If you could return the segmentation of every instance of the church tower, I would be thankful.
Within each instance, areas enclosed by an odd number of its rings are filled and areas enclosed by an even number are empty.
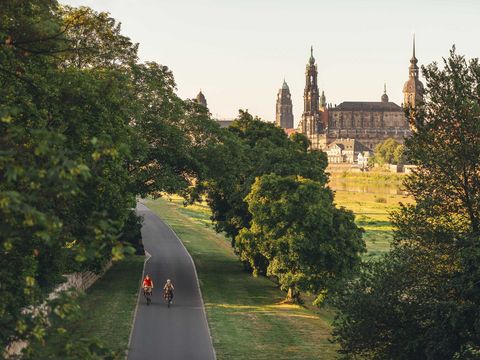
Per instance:
[[[282,87],[278,92],[277,96],[276,109],[276,125],[282,128],[293,128],[294,121],[293,118],[293,113],[292,109],[293,109],[290,91],[288,86],[285,80],[284,81]]]
[[[383,103],[387,103],[389,102],[389,98],[387,94],[386,87],[386,83],[384,83],[384,92],[381,97],[381,102]]]
[[[196,102],[202,105],[206,108],[207,108],[207,102],[205,97],[201,90],[200,91],[196,97]]]
[[[419,102],[423,101],[424,87],[422,83],[419,79],[419,72],[418,61],[415,55],[415,35],[413,38],[413,53],[412,57],[410,61],[409,72],[409,80],[405,84],[403,89],[404,97],[404,107],[409,107],[414,108]]]
[[[315,64],[315,59],[313,56],[313,47],[311,47],[311,55],[308,63],[306,66],[306,81],[304,93],[304,111],[302,115],[301,126],[300,128],[301,132],[307,135],[314,134],[323,131],[320,119],[319,102],[319,91],[317,83],[317,67]]]

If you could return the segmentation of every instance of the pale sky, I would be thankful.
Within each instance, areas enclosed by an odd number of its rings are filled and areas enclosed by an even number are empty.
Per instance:
[[[452,44],[456,44],[457,52],[470,58],[480,56],[480,0],[328,0],[134,0],[59,0],[64,4],[89,6],[98,11],[107,11],[122,24],[122,33],[140,44],[139,54],[142,61],[157,61],[173,70],[180,98],[194,98],[201,88],[212,114],[220,118],[234,118],[241,108],[270,121],[274,121],[276,96],[285,76],[292,95],[295,124],[299,121],[303,108],[303,92],[305,81],[305,66],[309,57],[310,45],[313,45],[319,73],[318,80],[320,91],[324,90],[329,103],[338,104],[343,101],[379,101],[385,81],[390,101],[401,104],[403,83],[408,79],[408,68],[412,50],[412,33],[416,34],[416,53],[420,66],[447,57]]]

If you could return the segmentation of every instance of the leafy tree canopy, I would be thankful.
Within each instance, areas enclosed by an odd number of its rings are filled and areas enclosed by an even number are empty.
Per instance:
[[[406,180],[404,186],[415,199],[415,204],[403,207],[391,216],[396,229],[392,252],[379,261],[368,266],[357,281],[351,282],[337,302],[341,314],[336,322],[335,335],[341,346],[341,351],[347,358],[360,357],[369,359],[478,359],[480,352],[480,286],[480,182],[480,66],[477,58],[468,61],[453,48],[448,59],[444,59],[443,69],[434,63],[422,69],[428,85],[424,104],[410,113],[418,127],[412,138],[407,141],[407,156],[419,166],[416,172]]]

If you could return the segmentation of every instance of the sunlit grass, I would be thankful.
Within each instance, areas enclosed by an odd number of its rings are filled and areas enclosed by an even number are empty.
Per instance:
[[[333,312],[325,309],[313,311],[297,305],[281,303],[285,296],[270,279],[262,277],[255,278],[243,270],[242,265],[231,249],[230,241],[220,234],[215,233],[211,225],[209,208],[204,204],[197,204],[183,208],[181,199],[174,197],[170,201],[164,200],[147,201],[145,204],[170,224],[182,240],[195,261],[200,281],[208,318],[218,359],[335,359],[336,346],[329,342]]]
[[[124,260],[114,263],[110,269],[82,296],[79,302],[81,315],[79,319],[65,325],[67,331],[75,338],[96,340],[109,349],[122,353],[127,349],[142,273],[144,256],[127,256]],[[52,349],[64,348],[63,338],[59,334],[54,334],[45,340],[45,347]]]
[[[365,229],[364,237],[367,247],[367,257],[376,256],[386,252],[390,249],[393,233],[393,229],[390,219],[390,214],[399,208],[400,203],[411,203],[414,201],[405,195],[401,194],[401,185],[395,182],[391,183],[370,184],[366,185],[354,178],[338,182],[339,178],[337,174],[333,174],[331,185],[335,192],[335,202],[338,206],[342,206],[354,212],[356,216],[356,223]]]

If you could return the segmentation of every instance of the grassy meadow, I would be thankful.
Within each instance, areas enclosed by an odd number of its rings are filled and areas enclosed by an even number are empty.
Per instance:
[[[356,174],[350,173],[347,177],[342,174],[332,173],[330,185],[335,192],[335,202],[338,206],[342,206],[354,212],[356,217],[356,223],[365,229],[364,239],[367,245],[367,257],[373,256],[377,256],[382,253],[389,250],[390,244],[392,237],[392,226],[390,222],[389,215],[391,212],[399,208],[399,203],[410,204],[413,200],[402,193],[401,188],[401,181],[404,177],[392,174],[393,181],[389,181],[389,177],[379,177],[380,175],[374,173],[373,178],[378,178],[382,180],[376,182],[368,179],[368,173],[364,174]]]
[[[226,359],[251,360],[282,359],[334,359],[336,355],[336,346],[329,342],[333,312],[328,310],[312,310],[296,305],[282,304],[285,294],[278,289],[273,282],[263,277],[253,277],[245,271],[233,252],[229,241],[223,236],[214,232],[209,218],[210,214],[208,207],[202,204],[183,207],[181,199],[173,196],[169,201],[164,199],[146,201],[146,205],[170,225],[182,240],[193,258],[198,272],[201,288],[218,360]]]

